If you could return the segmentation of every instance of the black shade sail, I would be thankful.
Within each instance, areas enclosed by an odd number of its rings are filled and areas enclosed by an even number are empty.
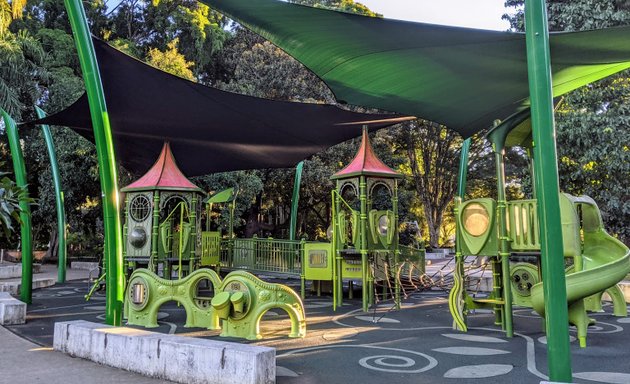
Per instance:
[[[290,167],[309,156],[333,145],[361,135],[361,125],[367,124],[372,129],[383,128],[407,119],[398,115],[353,113],[331,105],[274,101],[222,91],[186,80],[156,69],[113,48],[103,41],[94,39],[94,43],[111,124],[117,158],[123,166],[135,173],[143,173],[155,162],[165,141],[169,142],[181,170],[189,177],[217,172],[246,169]],[[93,142],[93,133],[86,94],[65,110],[28,124],[45,124],[71,127]]]

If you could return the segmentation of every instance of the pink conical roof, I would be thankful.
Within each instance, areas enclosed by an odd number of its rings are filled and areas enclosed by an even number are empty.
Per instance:
[[[386,165],[377,157],[369,140],[366,126],[363,131],[361,144],[357,153],[352,161],[344,168],[332,176],[331,179],[336,179],[360,175],[402,178],[403,176]]]
[[[198,191],[202,191],[201,189],[188,180],[177,166],[168,142],[165,142],[158,159],[145,175],[131,184],[121,189],[124,192],[132,190],[152,190],[157,189]]]

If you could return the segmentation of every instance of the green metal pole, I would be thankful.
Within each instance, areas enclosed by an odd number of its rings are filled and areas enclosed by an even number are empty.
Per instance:
[[[156,273],[158,272],[158,267],[156,262],[154,262],[158,259],[159,245],[159,225],[160,203],[160,191],[156,190],[153,193],[153,213],[151,245],[151,261],[150,265],[152,266],[151,270]],[[125,205],[128,207],[128,204]]]
[[[332,192],[333,200],[332,212],[333,218],[333,236],[332,247],[334,254],[335,269],[334,269],[333,273],[335,280],[334,284],[336,288],[333,294],[335,304],[332,306],[335,311],[337,306],[341,307],[343,303],[343,275],[342,262],[341,249],[343,246],[340,241],[339,235],[341,234],[341,231],[346,229],[340,227],[338,216],[341,207],[340,202],[341,198],[338,191],[340,187],[339,182],[337,182],[336,190]]]
[[[463,309],[463,301],[465,297],[464,276],[464,260],[461,248],[461,228],[457,227],[456,232],[455,253],[456,267],[454,277],[454,285],[449,295],[449,308],[454,320],[453,324],[454,328],[466,332],[467,328],[466,320]],[[457,218],[460,205],[464,198],[466,190],[467,177],[469,153],[471,142],[470,137],[463,142],[460,152],[460,158],[458,178],[458,187],[457,196],[455,199],[455,206],[454,213]]]
[[[32,230],[30,206],[28,200],[28,192],[19,199],[20,212],[21,244],[21,255],[22,270],[20,294],[21,301],[27,304],[31,304],[32,300],[32,262],[33,258],[32,251]],[[15,122],[4,110],[0,109],[2,115],[4,120],[10,148],[16,182],[16,185],[27,190],[27,180],[25,163],[19,137],[17,126]]]
[[[499,257],[501,261],[502,288],[503,308],[503,316],[502,323],[508,337],[513,337],[512,297],[509,264],[509,240],[507,229],[507,207],[505,179],[504,149],[503,142],[499,143],[494,142],[493,145],[495,152],[495,159],[497,179],[498,228],[499,232]]]
[[[292,199],[291,214],[290,218],[289,239],[291,240],[295,240],[296,233],[297,217],[298,206],[299,200],[299,196],[301,181],[302,174],[304,162],[300,161],[296,167],[293,192]]]
[[[122,307],[124,292],[124,277],[123,272],[121,224],[119,213],[120,202],[118,194],[116,162],[108,113],[97,61],[84,9],[80,0],[64,0],[72,29],[86,88],[90,110],[99,165],[99,174],[102,192],[102,200],[104,215],[104,239],[105,266],[107,273],[106,283],[107,287],[106,296],[106,323],[112,325],[121,325],[122,319]]]
[[[394,223],[390,223],[390,225],[395,225],[394,229],[396,232],[394,238],[395,243],[394,254],[394,267],[395,295],[395,305],[396,309],[400,309],[401,305],[401,299],[400,295],[401,291],[399,280],[397,276],[399,265],[399,256],[401,252],[400,250],[399,243],[398,222],[399,224],[398,191],[398,181],[394,179],[394,188],[392,202],[392,207],[394,214]],[[389,275],[387,277],[389,280]]]
[[[360,247],[359,247],[361,256],[362,276],[362,297],[363,311],[368,312],[370,288],[370,274],[368,262],[367,235],[367,183],[366,176],[361,175],[359,184],[360,204]]]
[[[460,154],[460,158],[458,180],[458,196],[464,201],[465,191],[466,193],[467,175],[468,167],[469,151],[471,143],[471,139],[469,138],[462,143]]]
[[[197,205],[198,199],[196,194],[194,194],[191,200],[191,207],[189,217],[189,222],[192,226],[189,240],[191,245],[190,248],[189,269],[188,274],[193,272],[196,264],[197,256]]]
[[[58,283],[64,283],[66,279],[66,259],[67,251],[66,240],[67,236],[66,229],[66,221],[63,194],[61,187],[61,180],[52,135],[48,125],[41,125],[42,130],[46,143],[50,161],[55,194],[58,232]],[[43,110],[36,106],[35,109],[39,118],[43,118],[47,115]]]
[[[525,19],[528,68],[535,164],[535,187],[538,204],[538,215],[540,223],[540,236],[545,306],[545,313],[550,381],[572,382],[571,356],[569,343],[567,302],[563,252],[559,197],[559,188],[552,97],[551,66],[546,8],[545,0],[525,0]]]

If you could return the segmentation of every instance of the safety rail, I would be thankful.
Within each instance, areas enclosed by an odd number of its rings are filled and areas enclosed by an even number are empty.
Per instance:
[[[300,276],[302,271],[302,254],[303,243],[300,241],[282,240],[270,238],[255,238],[243,239],[221,240],[221,255],[220,259],[221,267],[231,269],[242,269],[257,272],[266,272],[277,273]]]
[[[538,219],[537,218],[537,200],[533,199],[527,200],[517,200],[508,202],[508,231],[511,241],[511,248],[515,251],[531,251],[540,250]]]
[[[411,263],[423,273],[425,272],[425,262],[426,252],[424,248],[420,249],[408,246],[399,245],[400,253],[399,261]]]
[[[201,238],[202,241],[201,246],[201,263],[203,266],[214,265],[220,264],[219,263],[221,244],[221,236],[220,232],[216,232],[204,231]]]

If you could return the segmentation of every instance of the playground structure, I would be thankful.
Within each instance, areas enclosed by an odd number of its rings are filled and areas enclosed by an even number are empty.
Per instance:
[[[177,166],[169,145],[165,144],[157,161],[144,176],[120,191],[125,192],[124,258],[131,281],[135,277],[132,273],[142,267],[168,280],[175,278],[180,279],[202,268],[237,270],[299,278],[301,282],[301,297],[306,297],[306,281],[313,280],[319,295],[324,281],[330,283],[335,307],[342,304],[344,281],[348,283],[348,294],[352,298],[355,281],[360,281],[364,311],[377,300],[393,298],[397,308],[400,304],[401,279],[412,281],[424,273],[424,250],[407,247],[399,247],[398,240],[397,180],[403,177],[382,163],[375,154],[364,127],[361,144],[353,161],[345,168],[331,178],[336,181],[336,188],[332,194],[333,214],[329,242],[316,242],[267,238],[233,238],[233,216],[236,192],[232,189],[222,191],[204,200],[203,192],[186,178]],[[210,214],[213,204],[228,203],[230,215],[229,227],[225,238],[220,230],[210,231]],[[376,292],[375,279],[383,288],[381,293]],[[206,210],[202,208],[201,201],[206,204]],[[202,222],[206,218],[205,231]]]
[[[198,257],[201,236],[197,235],[201,232],[200,222],[201,206],[200,202],[204,196],[203,191],[188,180],[177,167],[168,143],[165,143],[158,159],[152,168],[143,177],[120,190],[126,194],[125,207],[125,224],[124,229],[125,259],[130,270],[134,270],[140,265],[145,265],[151,270],[162,269],[164,276],[170,276],[173,270],[177,270],[177,276],[181,277],[191,272],[199,262]]]
[[[158,326],[157,319],[159,308],[168,301],[175,301],[182,305],[186,312],[186,327],[199,327],[215,330],[222,329],[221,336],[245,338],[251,340],[261,339],[260,322],[264,314],[270,309],[279,308],[287,312],[291,321],[291,330],[289,337],[304,337],[306,333],[306,320],[303,305],[299,297],[292,289],[280,284],[267,283],[244,271],[233,271],[222,281],[216,272],[210,269],[199,269],[181,279],[173,280],[162,279],[148,269],[137,269],[131,276],[126,293],[125,312],[129,325],[138,325],[150,328]]]
[[[447,84],[436,80],[443,74],[430,71],[437,61],[430,58],[431,51],[446,57],[433,39],[426,54],[429,58],[422,68],[423,61],[403,60],[417,55],[378,57],[381,62],[392,66],[373,65],[374,55],[356,48],[373,50],[380,42],[389,49],[375,48],[396,54],[409,48],[403,40],[400,49],[391,50],[391,41],[407,37],[415,47],[417,41],[415,33],[401,33],[401,28],[389,28],[390,38],[382,33],[391,23],[378,21],[381,28],[336,20],[335,12],[326,12],[324,17],[340,26],[352,26],[358,33],[352,35],[335,31],[334,37],[344,36],[361,42],[357,45],[348,44],[348,49],[334,45],[334,52],[349,52],[346,62],[353,73],[344,72],[341,65],[331,72],[327,65],[336,62],[330,53],[317,47],[318,42],[331,38],[324,32],[304,45],[290,27],[309,27],[307,23],[295,23],[283,31],[293,39],[284,39],[280,32],[266,36],[283,49],[291,43],[294,51],[288,51],[293,57],[321,61],[323,66],[306,62],[307,66],[330,85],[337,96],[350,103],[406,112],[444,123],[468,136],[474,131],[488,126],[488,119],[504,116],[528,103],[532,107],[536,181],[535,186],[538,196],[541,266],[545,268],[544,288],[548,306],[553,309],[546,313],[550,354],[549,363],[551,380],[568,381],[572,377],[566,324],[564,259],[554,255],[563,254],[561,243],[556,241],[561,235],[560,211],[552,105],[552,97],[629,67],[630,59],[621,48],[609,56],[598,44],[605,40],[619,47],[614,41],[615,32],[598,34],[580,33],[586,45],[579,50],[589,60],[563,60],[562,45],[575,37],[569,33],[556,35],[555,41],[560,65],[551,66],[544,0],[531,0],[525,4],[526,35],[521,39],[516,36],[492,39],[500,44],[501,57],[511,65],[502,65],[488,51],[497,48],[495,44],[483,42],[482,32],[465,31],[466,36],[479,37],[479,44],[469,51],[489,59],[492,71],[517,78],[519,84],[493,88],[473,86],[468,79],[480,79],[485,83],[504,84],[478,72],[485,65],[471,66],[469,71],[450,71]],[[86,86],[99,162],[104,211],[105,247],[108,286],[106,306],[106,322],[119,326],[124,282],[122,271],[121,240],[122,229],[118,216],[116,168],[108,110],[93,46],[83,8],[78,1],[68,0],[66,4],[77,46]],[[261,24],[271,17],[256,10],[254,2],[248,0],[224,2],[206,0],[204,1],[247,25]],[[507,224],[507,205],[500,195],[497,204],[500,234],[495,255],[500,260],[502,279],[509,275]],[[386,87],[379,91],[372,86],[374,77],[365,69],[384,72],[395,74],[387,82],[414,90],[403,99],[382,96],[405,93]],[[427,97],[437,99],[437,89],[452,97],[459,96],[460,103],[455,100],[448,105],[467,106],[462,113],[453,113],[443,106],[427,102]],[[509,284],[503,284],[504,302],[492,303],[502,307],[502,323],[510,335],[511,298]],[[466,56],[460,46],[446,41],[441,46],[456,47],[455,59],[460,63],[484,62],[477,57]],[[523,83],[524,76],[514,76],[506,71],[495,71],[497,67],[513,70],[522,75],[526,67],[529,75],[529,95],[512,91],[526,89]],[[414,79],[425,82],[417,73],[425,73],[428,78],[436,81],[418,86],[407,80]],[[527,55],[522,54],[522,46],[512,50],[504,43],[510,39],[517,45],[526,42]],[[345,77],[371,80],[367,83],[339,81]],[[459,39],[451,30],[434,35]],[[593,45],[602,54],[592,61],[589,52],[593,52]],[[304,20],[323,26],[319,18],[312,17]],[[461,92],[443,86],[449,84],[461,85]],[[270,7],[272,13],[299,20],[288,13],[276,12]],[[25,272],[24,286],[30,286],[30,274]],[[453,304],[461,309],[461,301],[456,293]],[[293,12],[312,12],[303,7],[295,7]],[[458,72],[465,77],[465,82],[452,77]],[[513,58],[512,51],[528,60],[524,67],[522,57]],[[554,84],[561,84],[558,88],[552,87],[550,74],[554,76]],[[285,7],[284,2],[275,2],[274,7]],[[23,295],[25,301],[30,301],[30,291]],[[371,31],[383,38],[371,39]],[[466,96],[465,89],[475,93],[473,97]],[[30,242],[29,236],[23,236],[23,243]],[[23,264],[30,264],[30,258],[24,257]],[[362,58],[369,62],[359,63],[355,58]],[[463,311],[458,309],[454,313],[462,317]],[[620,35],[626,32],[622,28],[616,28]],[[459,248],[458,260],[464,256]],[[239,9],[244,4],[253,8]],[[571,54],[576,49],[563,50]],[[412,71],[411,77],[404,69]]]
[[[449,305],[454,321],[454,327],[466,331],[466,311],[481,308],[494,310],[496,324],[502,326],[508,336],[513,335],[512,304],[532,308],[541,315],[545,317],[545,309],[540,258],[541,246],[537,199],[507,201],[505,194],[504,148],[514,146],[524,147],[531,154],[532,145],[531,128],[527,113],[520,113],[494,128],[487,136],[495,151],[498,199],[485,198],[462,201],[462,196],[456,198],[455,213],[457,226],[456,271],[454,287],[450,294]],[[569,322],[577,327],[578,338],[581,348],[586,346],[587,326],[595,322],[587,316],[587,310],[601,310],[601,299],[604,291],[612,298],[615,316],[627,316],[627,308],[623,294],[617,284],[630,272],[630,249],[605,231],[597,204],[587,196],[576,197],[561,192],[559,197],[562,234],[563,255],[554,254],[550,257],[562,258],[565,265],[568,313]],[[493,291],[485,298],[466,292],[463,264],[467,256],[489,257],[493,279]]]

